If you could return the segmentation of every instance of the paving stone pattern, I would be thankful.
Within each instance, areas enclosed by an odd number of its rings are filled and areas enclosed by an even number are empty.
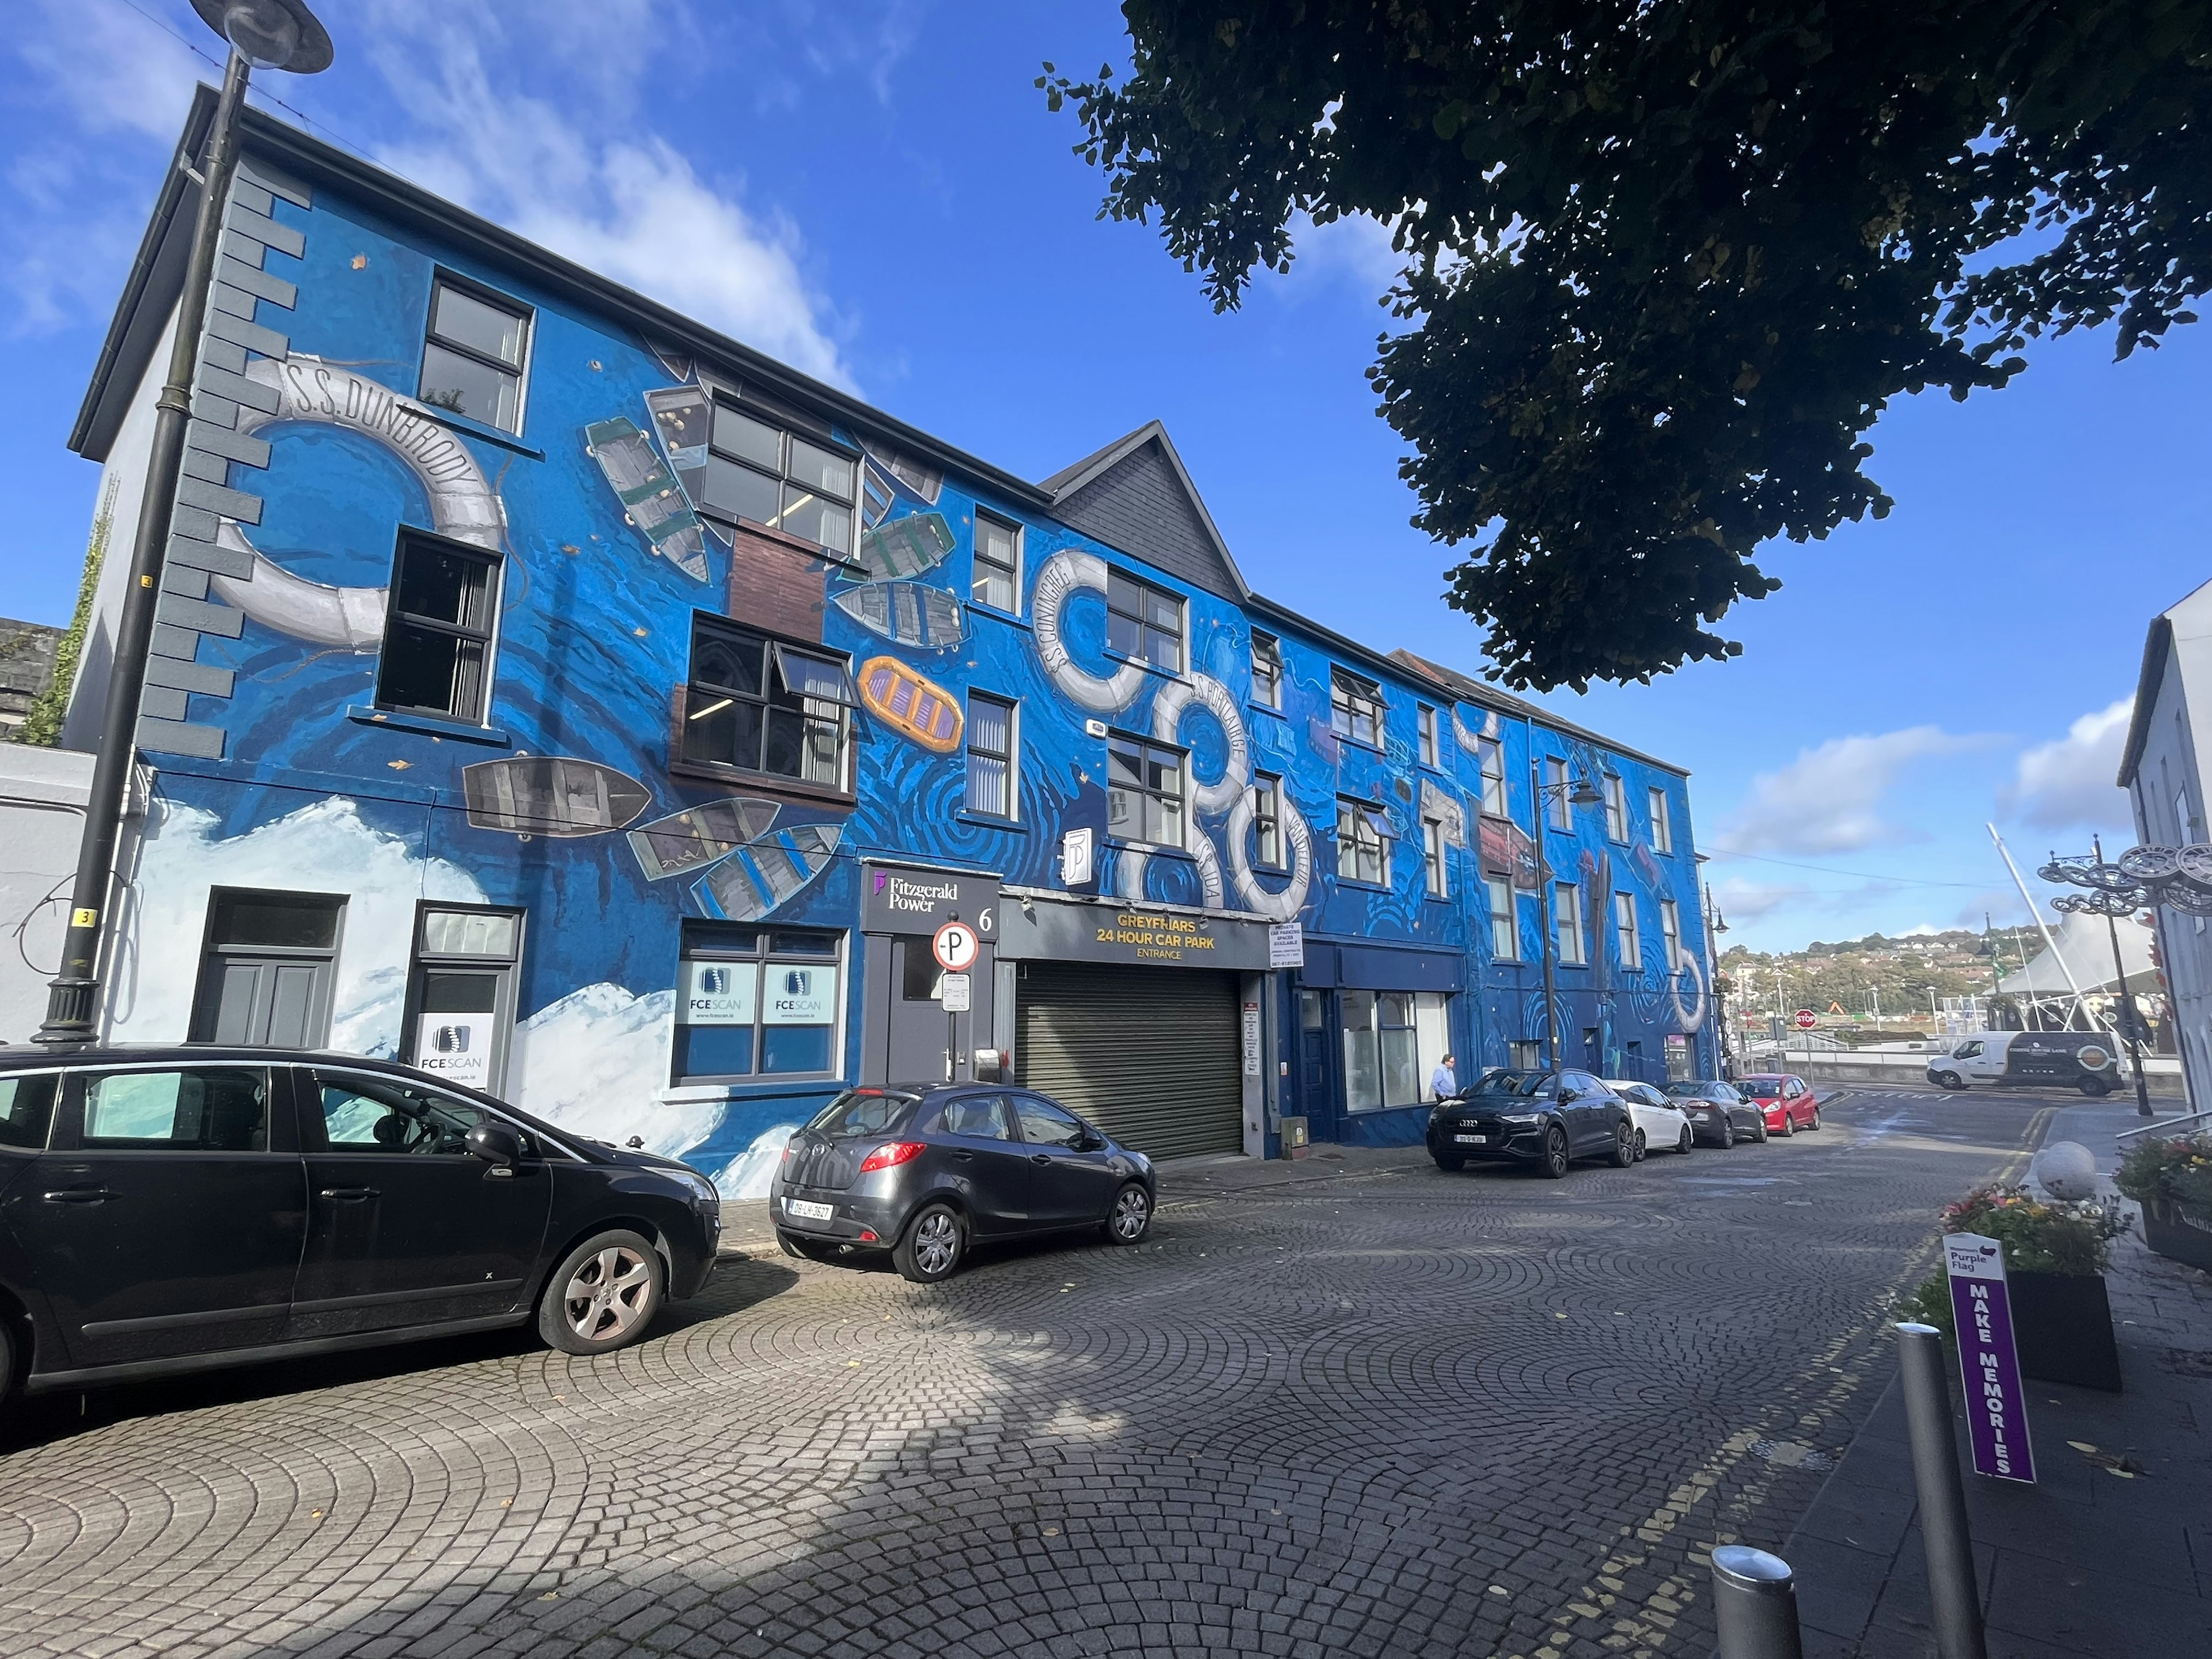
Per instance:
[[[638,1348],[592,1362],[482,1338],[91,1395],[21,1403],[0,1445],[0,1645],[7,1654],[468,1656],[1208,1653],[1580,1656],[1710,1652],[1705,1552],[1718,1539],[1778,1544],[1854,1434],[1888,1354],[1875,1330],[1894,1287],[1924,1262],[1934,1208],[2003,1164],[2032,1124],[2030,1105],[1972,1097],[1907,1114],[1882,1101],[1833,1109],[1823,1133],[1543,1182],[1508,1171],[1443,1175],[1399,1153],[1238,1182],[1218,1164],[1170,1177],[1152,1241],[1129,1252],[1089,1242],[1002,1249],[933,1290],[874,1273],[748,1255]]]

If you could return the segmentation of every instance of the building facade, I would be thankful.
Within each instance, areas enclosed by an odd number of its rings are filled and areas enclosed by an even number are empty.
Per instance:
[[[138,738],[154,775],[108,974],[112,1036],[322,1043],[406,1059],[588,1132],[685,1156],[737,1194],[762,1187],[789,1128],[854,1081],[1006,1077],[1048,1090],[1155,1154],[1277,1150],[1286,1116],[1322,1140],[1416,1140],[1431,1069],[1534,1060],[1550,1025],[1563,1063],[1656,1079],[1715,1066],[1686,776],[1439,666],[1346,640],[1254,592],[1157,423],[1037,483],[1014,477],[255,112],[232,200]],[[179,168],[149,230],[72,442],[111,471],[114,544],[128,545],[194,201]],[[64,742],[95,732],[120,581],[101,592]],[[1549,875],[1558,1000],[1544,1006],[1537,884]],[[932,941],[950,923],[975,935],[974,963],[949,981]]]
[[[2206,585],[2156,617],[2149,628],[2118,783],[2130,792],[2139,843],[2179,848],[2203,845],[2209,841],[2205,787],[2211,769],[2195,727],[2195,703],[2203,700],[2212,708],[2212,585]],[[2212,921],[2161,904],[2154,909],[2158,975],[2177,1042],[2191,1110],[2206,1109],[2212,1071]]]

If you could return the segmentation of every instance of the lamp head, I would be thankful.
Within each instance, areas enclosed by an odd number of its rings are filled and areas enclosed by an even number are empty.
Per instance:
[[[191,0],[197,15],[257,68],[281,70],[295,74],[313,74],[329,67],[334,52],[328,33],[302,0]]]
[[[1577,779],[1567,798],[1570,804],[1576,806],[1591,806],[1603,804],[1604,797],[1585,776]]]

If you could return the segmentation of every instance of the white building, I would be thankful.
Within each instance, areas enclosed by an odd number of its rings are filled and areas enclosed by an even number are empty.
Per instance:
[[[2212,714],[2212,584],[2206,584],[2156,617],[2149,628],[2132,718],[2118,781],[2131,795],[2138,840],[2144,844],[2184,846],[2207,842],[2205,780],[2212,772],[2191,710],[2201,701]],[[2171,999],[2191,1110],[2203,1109],[2212,1095],[2212,921],[2161,905],[2156,912],[2160,964]]]

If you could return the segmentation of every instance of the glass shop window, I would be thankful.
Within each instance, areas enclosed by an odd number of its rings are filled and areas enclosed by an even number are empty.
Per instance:
[[[497,554],[465,544],[411,534],[401,538],[390,593],[376,684],[376,707],[397,712],[419,713],[472,725],[484,724],[500,568]]]
[[[420,401],[510,433],[521,432],[523,393],[532,313],[528,309],[442,276],[434,283],[418,389]]]
[[[968,700],[967,732],[967,811],[1004,819],[1015,817],[1018,784],[1015,757],[1016,705],[1010,701],[973,691]]]
[[[1379,686],[1336,668],[1332,671],[1332,730],[1338,735],[1369,747],[1380,748],[1382,715]]]
[[[1179,848],[1184,846],[1184,752],[1134,736],[1116,732],[1109,737],[1109,835],[1123,839]]]
[[[1170,672],[1181,672],[1183,666],[1184,605],[1181,598],[1109,567],[1108,586],[1108,649],[1115,654],[1144,661]]]
[[[974,600],[1011,613],[1019,610],[1021,532],[1018,526],[996,519],[979,511],[975,516],[975,568],[972,594]]]
[[[747,927],[692,920],[684,925],[673,1072],[677,1084],[742,1079],[757,1076],[829,1076],[839,1071],[840,977],[844,936],[841,933]]]
[[[789,430],[752,412],[717,402],[713,413],[702,506],[713,517],[756,523],[821,546],[842,560],[852,557],[856,520],[853,506],[860,471],[859,456]]]
[[[1421,1066],[1422,1027],[1426,1024],[1436,1047],[1435,1060],[1441,1060],[1443,1029],[1433,994],[1346,989],[1340,991],[1347,1110],[1360,1111],[1420,1104],[1423,1079]],[[1432,1005],[1424,1018],[1419,1006],[1421,995],[1431,995]]]
[[[1282,707],[1284,671],[1279,643],[1275,637],[1255,630],[1253,635],[1251,665],[1253,685],[1252,699],[1256,704],[1278,710]]]
[[[695,612],[690,676],[684,720],[683,758],[841,789],[846,788],[853,711],[859,705],[846,658],[824,652],[808,650]]]

